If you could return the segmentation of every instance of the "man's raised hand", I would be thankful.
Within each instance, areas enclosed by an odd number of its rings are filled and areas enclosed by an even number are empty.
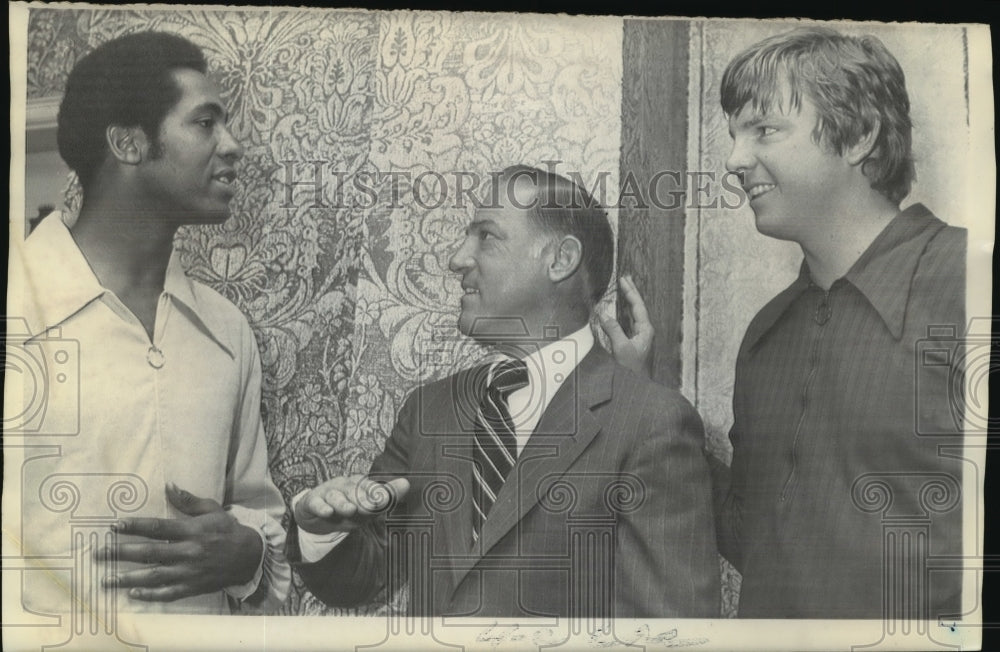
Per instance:
[[[404,478],[395,478],[385,483],[372,480],[362,474],[332,478],[312,489],[297,502],[294,509],[295,522],[302,530],[315,534],[326,534],[339,531],[349,532],[377,514],[383,512],[393,500],[400,501],[409,490],[409,482]]]
[[[616,318],[610,317],[601,321],[601,325],[609,339],[615,359],[624,366],[643,376],[650,377],[652,370],[652,362],[653,340],[655,332],[643,300],[630,276],[621,276],[619,280],[619,286],[630,310],[633,332],[631,336],[626,333]]]

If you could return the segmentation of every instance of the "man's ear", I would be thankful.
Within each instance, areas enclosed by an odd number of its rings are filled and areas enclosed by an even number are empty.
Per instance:
[[[582,259],[582,245],[577,237],[570,235],[563,235],[553,243],[554,249],[554,254],[548,269],[548,275],[550,280],[555,283],[566,279],[572,276],[580,266]]]
[[[871,128],[865,133],[861,135],[855,144],[847,147],[844,155],[847,161],[852,165],[860,165],[872,155],[876,147],[876,141],[879,134],[881,125],[876,119]]]
[[[142,162],[148,149],[148,140],[142,128],[138,127],[126,127],[118,125],[109,125],[106,130],[106,139],[110,153],[118,162],[129,165],[136,165]]]

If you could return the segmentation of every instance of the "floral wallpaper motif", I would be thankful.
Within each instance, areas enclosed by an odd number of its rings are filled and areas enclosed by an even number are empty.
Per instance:
[[[231,114],[231,127],[245,147],[231,219],[221,226],[182,229],[175,243],[190,274],[220,291],[246,313],[260,345],[264,370],[263,410],[273,476],[286,499],[332,475],[365,471],[381,447],[404,397],[421,382],[451,373],[484,354],[458,337],[454,326],[461,288],[446,264],[472,212],[471,202],[457,202],[461,172],[482,176],[511,164],[558,161],[557,171],[580,171],[588,187],[606,170],[609,202],[616,201],[621,101],[621,20],[565,17],[407,12],[146,9],[104,10],[32,8],[29,20],[28,97],[58,94],[73,63],[91,47],[123,33],[153,28],[180,33],[204,48]],[[384,613],[385,600],[356,610],[327,609],[296,581],[288,614],[352,613]],[[444,340],[444,349],[430,366],[422,353]],[[442,178],[448,199],[437,206],[426,198],[437,196]],[[66,201],[72,210],[80,195],[70,186]]]
[[[62,94],[67,75],[80,57],[87,52],[89,46],[85,31],[78,30],[73,16],[63,12],[45,11],[31,11],[30,16],[30,26],[28,32],[28,50],[30,54],[27,59],[27,98],[32,99]]]
[[[586,172],[588,182],[602,169],[612,173],[610,187],[616,186],[620,93],[620,22],[579,20],[577,26],[539,16],[387,13],[381,15],[370,165],[381,172],[407,173],[410,182],[383,185],[379,205],[368,217],[361,257],[354,347],[361,367],[374,374],[354,387],[355,395],[383,396],[382,405],[397,403],[408,390],[427,380],[441,377],[470,364],[481,352],[460,339],[454,326],[460,294],[458,277],[446,268],[474,207],[459,194],[460,174],[486,179],[490,173],[519,162],[562,161],[557,170]],[[368,441],[380,438],[382,414],[367,413],[348,437]],[[427,364],[428,343],[444,338],[448,354]],[[428,197],[436,197],[443,181],[448,199],[436,208]]]

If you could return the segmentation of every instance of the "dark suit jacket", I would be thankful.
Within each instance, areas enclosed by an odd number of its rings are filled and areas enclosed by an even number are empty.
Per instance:
[[[412,484],[408,495],[385,516],[355,531],[318,563],[294,563],[310,591],[330,605],[347,606],[370,601],[387,582],[390,590],[409,584],[409,609],[413,614],[466,616],[713,617],[719,616],[720,586],[708,469],[703,450],[703,428],[697,413],[679,393],[634,375],[596,345],[553,397],[496,500],[477,545],[472,542],[472,425],[485,377],[482,366],[418,388],[406,401],[383,453],[374,462],[371,475],[406,476]],[[295,526],[290,528],[288,554],[293,563],[300,559]]]

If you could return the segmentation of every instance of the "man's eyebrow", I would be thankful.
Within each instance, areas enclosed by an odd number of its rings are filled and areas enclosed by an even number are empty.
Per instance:
[[[755,128],[765,122],[775,119],[776,113],[771,110],[761,110],[745,116],[737,120],[735,124],[736,129],[743,130]],[[734,136],[733,124],[730,120],[728,131],[731,138],[735,137]]]
[[[755,112],[742,118],[737,121],[736,126],[741,129],[750,128],[757,126],[768,118],[768,112]]]
[[[194,107],[191,111],[192,114],[209,112],[215,117],[221,119],[223,122],[228,121],[229,115],[227,110],[220,104],[216,102],[204,102]]]
[[[465,230],[467,234],[485,227],[491,227],[495,230],[502,233],[502,230],[494,220],[488,219],[477,219],[468,223]]]

